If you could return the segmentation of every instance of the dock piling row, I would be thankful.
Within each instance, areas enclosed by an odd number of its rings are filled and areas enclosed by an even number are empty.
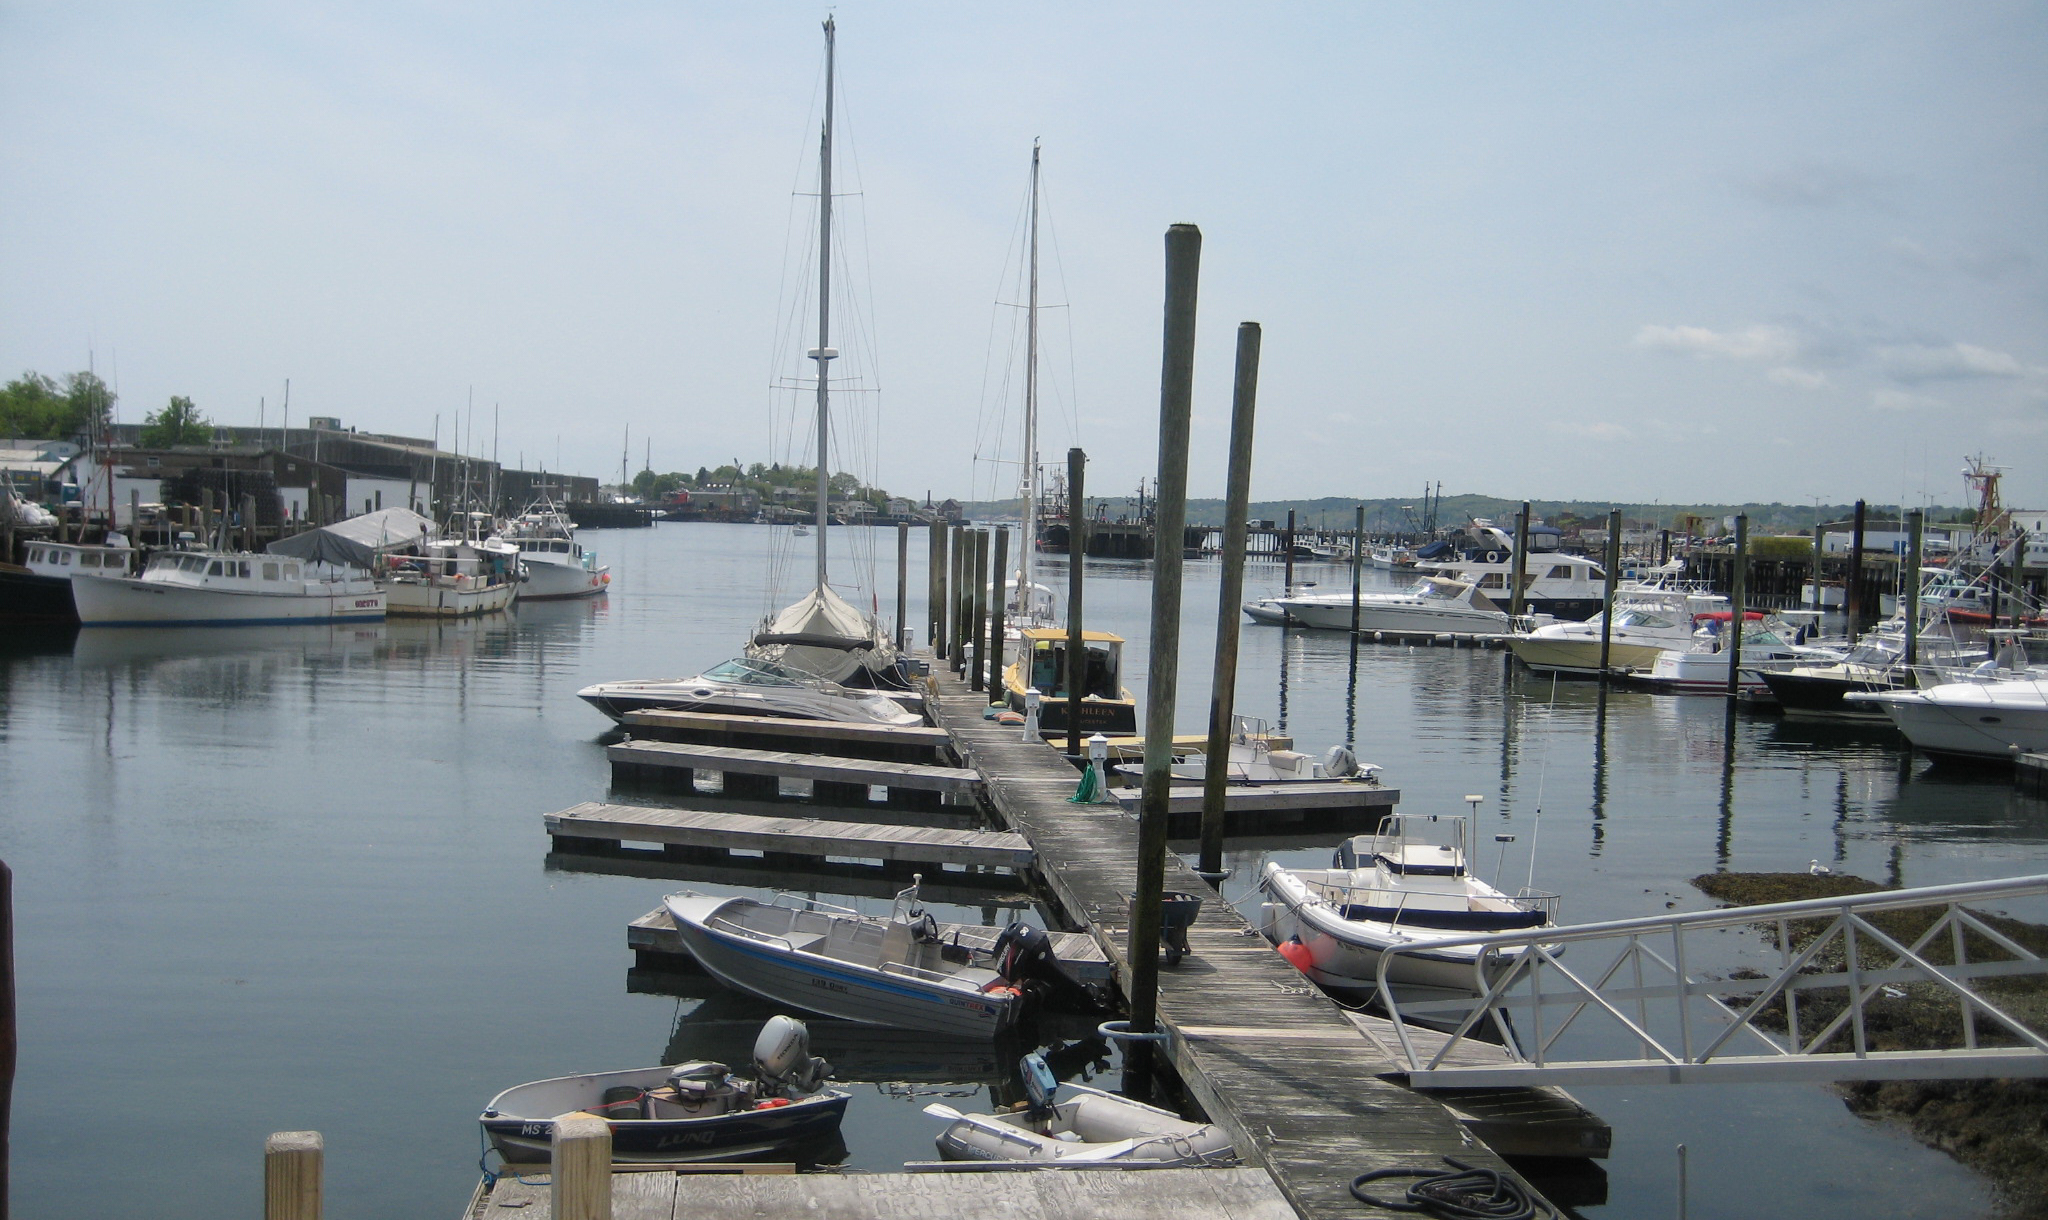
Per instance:
[[[1219,600],[1216,650],[1207,751],[1200,856],[1197,872],[1219,888],[1225,874],[1222,863],[1225,811],[1226,761],[1234,711],[1234,687],[1243,614],[1241,609],[1258,370],[1262,331],[1257,322],[1243,322],[1238,331],[1225,515],[1222,537],[1222,582]],[[1356,580],[1354,568],[1354,633],[1356,629]]]

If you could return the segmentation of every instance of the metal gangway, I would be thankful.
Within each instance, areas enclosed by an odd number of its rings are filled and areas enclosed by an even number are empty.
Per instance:
[[[1968,905],[2048,897],[2048,875],[1684,913],[1501,934],[1413,941],[1382,956],[1377,981],[1415,1088],[2020,1077],[2048,1077],[2048,1038],[2010,1011],[2012,998],[1986,994],[2002,980],[2048,974],[2048,959]],[[1472,993],[1453,999],[1388,987],[1404,956],[1421,957],[1448,947],[1477,947]],[[1914,1018],[1922,1042],[1935,1024],[1945,1046],[1886,1049],[1886,1033],[1904,1016]]]

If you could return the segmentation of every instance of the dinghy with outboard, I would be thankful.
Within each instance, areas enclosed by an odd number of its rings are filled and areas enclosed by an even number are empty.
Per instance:
[[[1215,1124],[1190,1122],[1169,1111],[1088,1086],[1060,1082],[1038,1052],[1023,1057],[1022,1072],[1028,1100],[1012,1110],[988,1114],[968,1114],[942,1104],[926,1105],[924,1113],[951,1121],[935,1140],[940,1154],[948,1160],[1041,1162],[1072,1165],[1122,1163],[1155,1167],[1229,1166],[1238,1160],[1232,1141]]]
[[[485,1134],[506,1162],[520,1164],[549,1162],[554,1120],[578,1113],[605,1119],[611,1125],[614,1162],[622,1163],[737,1160],[827,1138],[836,1133],[851,1095],[825,1086],[831,1065],[809,1054],[808,1030],[800,1020],[778,1014],[764,1025],[754,1044],[752,1076],[737,1075],[724,1063],[696,1062],[555,1078],[516,1086],[494,1097],[479,1118]]]

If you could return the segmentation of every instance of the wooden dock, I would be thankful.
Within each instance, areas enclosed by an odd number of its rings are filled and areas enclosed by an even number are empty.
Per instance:
[[[1478,1142],[1442,1104],[1384,1078],[1392,1066],[1335,1004],[1306,983],[1237,912],[1225,904],[1175,856],[1168,854],[1165,887],[1207,896],[1200,917],[1187,934],[1192,956],[1160,974],[1158,1006],[1168,1060],[1210,1119],[1229,1131],[1249,1163],[1264,1166],[1300,1217],[1396,1216],[1357,1201],[1348,1188],[1353,1177],[1369,1170],[1396,1167],[1436,1168],[1447,1155],[1512,1173],[1496,1154]],[[932,678],[934,716],[985,775],[987,798],[1008,826],[1024,834],[1036,849],[1038,872],[1071,918],[1083,921],[1128,984],[1128,895],[1136,876],[1138,824],[1117,807],[1069,805],[1074,770],[1049,744],[1023,741],[1016,728],[981,720],[984,697],[948,673]]]
[[[2035,796],[2048,796],[2048,753],[2022,753],[2015,758],[2015,783],[2022,791]]]
[[[770,863],[803,857],[847,863],[869,861],[907,878],[912,871],[999,870],[1016,873],[1030,866],[1034,854],[1024,837],[1014,833],[832,821],[803,817],[765,817],[719,812],[586,802],[545,817],[545,826],[558,851],[587,854],[619,850],[627,843],[648,843],[673,848],[761,854]]]
[[[783,780],[809,781],[811,799],[851,808],[871,804],[874,790],[884,790],[884,803],[916,808],[937,807],[948,797],[970,799],[980,784],[979,773],[966,768],[850,758],[783,751],[656,741],[631,741],[607,747],[615,784],[649,783],[685,791],[696,791],[695,774],[701,770],[720,773],[725,794],[751,798],[778,797]]]
[[[1225,793],[1225,834],[1238,835],[1285,831],[1372,829],[1400,800],[1399,790],[1340,780],[1227,786]],[[1174,838],[1198,838],[1204,793],[1199,784],[1174,785],[1169,794],[1168,834]],[[1136,814],[1143,791],[1137,787],[1112,787],[1109,792],[1127,813]]]

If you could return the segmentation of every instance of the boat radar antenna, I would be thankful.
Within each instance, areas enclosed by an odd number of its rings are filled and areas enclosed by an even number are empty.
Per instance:
[[[1978,509],[1975,525],[1976,532],[1981,536],[2001,529],[2005,514],[2000,501],[1999,483],[2005,468],[1988,466],[1981,455],[1966,458],[1966,466],[1961,473],[1968,488],[1978,496]]]

